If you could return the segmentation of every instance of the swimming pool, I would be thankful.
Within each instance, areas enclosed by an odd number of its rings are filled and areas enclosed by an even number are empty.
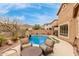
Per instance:
[[[47,38],[47,36],[31,36],[29,39],[30,43],[35,44],[40,44],[38,45],[43,44],[44,44]]]

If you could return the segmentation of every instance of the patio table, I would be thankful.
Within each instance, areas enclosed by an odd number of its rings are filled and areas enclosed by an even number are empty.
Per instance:
[[[29,48],[24,48],[22,51],[21,55],[24,56],[41,56],[42,55],[42,51],[41,48],[37,47],[27,47]]]

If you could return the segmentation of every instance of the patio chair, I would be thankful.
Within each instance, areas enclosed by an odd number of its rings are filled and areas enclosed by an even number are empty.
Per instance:
[[[53,40],[47,39],[45,43],[46,45],[52,48],[54,47],[55,42]]]
[[[32,44],[31,43],[27,43],[27,44],[22,45],[22,48],[24,48],[32,46]]]
[[[43,44],[39,46],[42,50],[42,51],[45,56],[53,52],[53,48],[50,47],[44,44]]]
[[[29,40],[26,36],[25,38],[21,39],[23,45],[24,44],[25,44],[29,43]]]
[[[40,46],[36,44],[32,44],[32,46],[34,46],[38,47]]]
[[[43,51],[44,56],[45,55],[49,55],[47,54],[53,53],[53,49],[55,42],[49,39],[47,39],[45,43],[45,44],[40,45],[40,47]]]
[[[28,38],[25,38],[21,39],[21,50],[24,48],[32,46],[32,45],[33,44],[29,43],[29,39]]]

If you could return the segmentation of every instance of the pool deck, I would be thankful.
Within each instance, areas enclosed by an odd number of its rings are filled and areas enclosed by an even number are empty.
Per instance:
[[[39,46],[38,44],[32,44],[32,46],[40,47]]]
[[[53,37],[61,42],[55,44],[54,47],[53,52],[54,50],[54,54],[51,55],[56,56],[75,56],[74,51],[74,49],[72,45],[65,41],[58,38],[54,36],[50,36],[48,37]],[[53,39],[52,38],[52,40],[53,40]]]
[[[1,48],[0,52],[0,56],[20,56],[21,51],[20,53],[21,49],[20,51],[20,43],[18,42],[16,43],[12,44],[14,45],[8,46],[7,45]]]
[[[53,48],[54,53],[49,54],[48,56],[75,56],[75,54],[74,54],[74,49],[73,46],[69,43],[56,37],[56,36],[49,35],[50,38],[53,40],[55,40],[56,39],[57,40],[59,41],[59,43],[57,43],[54,45],[54,48]],[[36,44],[32,44],[32,46],[36,46],[39,47],[39,45]],[[54,37],[55,39],[53,39]],[[18,49],[18,47],[17,48]],[[53,37],[53,38],[52,38]],[[20,48],[19,48],[20,49]],[[75,51],[76,52],[76,51]]]
[[[52,40],[55,40],[56,39],[57,40],[59,41],[59,43],[55,43],[54,48],[53,48],[54,53],[49,54],[48,56],[75,56],[75,54],[74,54],[74,49],[73,46],[69,43],[56,37],[56,36],[49,35],[49,36]],[[32,46],[36,46],[39,47],[39,45],[36,44],[32,44]],[[52,39],[55,38],[55,39]],[[52,38],[52,37],[54,37]]]

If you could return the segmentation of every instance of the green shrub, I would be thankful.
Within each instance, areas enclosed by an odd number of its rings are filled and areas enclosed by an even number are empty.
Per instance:
[[[4,44],[6,40],[4,36],[2,35],[0,35],[0,46],[1,48],[2,44]]]
[[[12,36],[12,41],[16,42],[18,39],[18,33],[15,33],[13,37]]]

